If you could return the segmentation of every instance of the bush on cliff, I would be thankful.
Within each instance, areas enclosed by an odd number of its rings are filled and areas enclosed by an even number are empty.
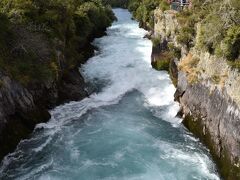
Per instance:
[[[170,5],[169,4],[166,0],[163,0],[161,1],[159,6],[162,11],[169,10],[170,9]]]
[[[179,41],[184,44],[188,44],[190,40],[192,43],[196,43],[196,47],[202,50],[205,50],[213,54],[224,57],[232,61],[239,58],[239,53],[240,49],[239,44],[240,15],[239,11],[240,7],[240,0],[217,0],[211,1],[203,0],[193,0],[191,10],[184,10],[178,15],[178,19],[182,27],[179,33]],[[199,26],[199,32],[196,42],[194,41],[195,35],[193,30],[196,30],[196,24],[200,25]],[[187,28],[192,29],[190,32]]]
[[[111,7],[116,7],[127,8],[128,4],[128,1],[130,0],[103,0],[103,3],[106,4],[113,6]]]
[[[141,0],[143,1],[135,0],[129,0],[128,7],[128,8],[133,14],[134,18],[136,18],[144,28],[151,29],[153,29],[154,23],[154,10],[158,7],[159,7],[163,10],[165,10],[169,9],[169,6],[165,0]]]
[[[22,0],[13,0],[11,1],[5,0],[0,1],[0,45],[1,49],[0,60],[0,69],[15,79],[16,79],[25,84],[36,82],[51,81],[58,78],[60,71],[73,68],[82,60],[82,50],[87,43],[92,40],[92,37],[104,31],[105,28],[110,25],[115,18],[109,6],[104,6],[101,0],[63,0],[59,1],[51,0],[30,0],[26,1]]]
[[[239,14],[240,4],[240,0],[215,0],[211,1],[205,0],[192,0],[192,4],[191,9],[186,8],[182,11],[177,14],[177,18],[181,28],[177,33],[177,40],[180,44],[185,45],[190,48],[196,45],[198,49],[207,51],[214,54],[224,57],[232,61],[238,59],[240,55],[239,53],[240,49],[239,44],[240,12]],[[156,8],[160,7],[163,11],[169,8],[169,6],[165,0],[129,0],[128,8],[132,12],[134,17],[138,20],[143,27],[149,29],[153,29],[154,23],[153,13]],[[197,32],[197,25],[199,26],[199,30],[197,39],[195,39]]]
[[[170,42],[169,41],[168,46],[169,51],[173,53],[173,56],[179,59],[181,58],[181,48],[177,47],[174,47],[176,46],[172,43]]]
[[[172,53],[168,51],[164,51],[163,53],[162,51],[154,62],[152,62],[153,69],[154,67],[157,70],[164,70],[169,71],[170,62],[173,57],[173,54]]]
[[[157,46],[160,45],[161,41],[161,37],[159,36],[157,37],[152,37],[151,40],[154,48],[155,47]]]
[[[177,42],[181,44],[186,45],[189,49],[192,45],[193,47],[193,38],[195,34],[195,32],[194,28],[185,26],[186,27],[181,28],[179,32],[178,33],[177,38]]]
[[[225,37],[222,41],[220,45],[217,47],[220,48],[216,50],[218,50],[218,55],[220,55],[224,56],[228,59],[230,60],[234,60],[238,58],[240,54],[240,26],[233,26],[227,30],[227,33]]]
[[[177,42],[180,44],[185,45],[189,48],[193,46],[194,44],[194,39],[196,34],[195,25],[196,21],[194,16],[190,10],[187,9],[181,12],[176,16],[181,28],[180,29],[177,33]]]

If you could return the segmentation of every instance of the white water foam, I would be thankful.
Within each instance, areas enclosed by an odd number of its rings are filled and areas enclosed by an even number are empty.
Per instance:
[[[97,94],[93,94],[89,97],[79,102],[72,102],[58,107],[51,111],[52,119],[47,123],[40,124],[35,128],[43,128],[51,130],[54,133],[58,132],[64,124],[68,123],[73,119],[79,118],[89,110],[95,108],[118,103],[125,94],[135,89],[143,93],[146,100],[145,106],[152,108],[157,107],[154,114],[162,119],[170,122],[175,126],[181,123],[181,119],[175,117],[179,109],[178,103],[174,101],[174,96],[175,88],[172,83],[167,72],[160,72],[152,69],[150,60],[152,44],[150,40],[142,38],[147,33],[145,30],[138,28],[138,23],[130,19],[128,13],[123,14],[126,16],[118,16],[125,10],[116,10],[115,12],[118,18],[118,22],[113,24],[107,31],[108,36],[95,40],[94,44],[100,48],[100,53],[98,53],[87,62],[81,69],[82,72],[86,80],[90,82],[96,79],[108,81],[110,83]],[[158,112],[158,108],[162,106],[165,107],[163,111]]]

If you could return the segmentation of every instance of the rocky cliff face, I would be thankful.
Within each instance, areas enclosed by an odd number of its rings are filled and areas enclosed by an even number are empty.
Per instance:
[[[47,62],[52,58],[50,51],[55,51],[57,55],[58,69],[54,78],[50,77],[47,77],[43,80],[32,80],[25,84],[14,78],[6,72],[0,70],[0,160],[7,154],[13,151],[20,140],[28,137],[28,136],[33,130],[36,124],[47,121],[50,117],[48,110],[61,103],[72,101],[80,100],[88,96],[86,89],[86,85],[83,78],[78,69],[79,65],[85,62],[94,52],[94,47],[89,43],[94,37],[98,37],[104,34],[105,29],[101,29],[98,33],[91,36],[88,42],[84,43],[79,51],[83,53],[83,57],[75,58],[76,62],[70,68],[68,58],[64,53],[64,47],[66,46],[63,42],[57,41],[53,47],[49,48],[48,41],[38,34],[34,34],[25,30],[21,33],[15,33],[19,35],[18,41],[13,42],[15,50],[11,55],[16,58],[22,58],[22,62],[26,61],[22,54],[27,54],[27,52],[32,52],[37,55],[36,62],[35,62],[40,70],[45,63]],[[34,76],[39,76],[38,72],[34,72]]]
[[[209,148],[214,158],[218,165],[220,172],[225,179],[231,180],[240,178],[240,95],[240,75],[238,71],[229,67],[226,60],[222,58],[218,58],[206,52],[197,50],[195,47],[189,49],[185,46],[178,44],[176,40],[178,28],[180,26],[176,18],[176,12],[172,11],[167,11],[163,12],[158,9],[155,12],[155,17],[154,38],[161,36],[162,44],[166,39],[168,44],[173,44],[175,48],[181,48],[181,57],[170,64],[171,71],[178,72],[178,74],[174,73],[174,77],[177,78],[177,90],[175,95],[181,106],[184,120],[183,121],[187,128],[202,140]],[[198,40],[198,33],[196,36],[196,45]],[[152,54],[157,54],[156,51]]]
[[[63,75],[60,81],[52,83],[47,86],[43,84],[35,85],[35,87],[28,88],[23,86],[23,85],[7,76],[2,73],[0,75],[0,83],[1,81],[0,90],[0,142],[1,146],[0,151],[0,159],[8,153],[14,150],[18,142],[22,139],[26,138],[31,133],[37,123],[46,122],[50,118],[50,114],[48,113],[48,109],[60,103],[65,102],[71,100],[79,100],[87,96],[87,93],[85,89],[85,84],[83,79],[81,75],[76,68],[70,71]]]
[[[36,123],[46,121],[50,116],[47,111],[42,108],[44,107],[37,107],[34,102],[32,94],[25,88],[15,81],[10,79],[8,76],[1,74],[0,77],[1,81],[0,96],[0,140],[1,146],[0,157],[2,157],[11,150],[12,151],[18,141],[22,138],[26,137],[27,134],[30,133]]]
[[[177,90],[178,88],[177,94],[176,94],[182,108],[183,116],[184,120],[183,122],[186,126],[189,129],[201,139],[209,148],[214,158],[219,166],[220,171],[223,176],[227,179],[234,179],[239,178],[239,166],[240,148],[239,144],[240,126],[239,107],[235,101],[227,94],[226,90],[220,90],[216,88],[211,88],[209,82],[205,82],[203,81],[192,84],[188,84],[187,75],[183,72],[179,72]]]
[[[80,100],[87,96],[86,87],[84,80],[78,69],[94,52],[94,48],[90,42],[95,38],[104,35],[106,29],[116,19],[110,7],[101,1],[81,1],[77,0],[69,1],[54,1],[50,0],[38,1],[33,0],[25,1],[17,1],[0,1],[0,160],[8,153],[12,151],[20,140],[27,137],[32,131],[37,123],[47,121],[50,117],[48,110],[61,103],[74,100]]]

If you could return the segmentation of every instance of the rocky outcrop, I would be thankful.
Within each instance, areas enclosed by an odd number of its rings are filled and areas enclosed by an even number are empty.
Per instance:
[[[57,70],[57,74],[55,78],[50,77],[40,81],[32,80],[27,84],[20,82],[12,77],[7,73],[0,71],[0,160],[7,154],[15,149],[20,140],[27,138],[34,128],[37,123],[45,122],[51,118],[48,110],[62,103],[80,100],[88,96],[87,87],[82,76],[79,71],[79,66],[87,61],[87,59],[94,54],[94,48],[90,43],[95,37],[99,37],[105,34],[105,29],[101,29],[98,33],[92,34],[89,38],[88,42],[82,43],[79,50],[83,55],[79,57],[69,57],[72,58],[70,62],[75,61],[69,65],[69,59],[64,53],[65,44],[61,41],[54,42],[54,46],[50,49],[47,45],[48,44],[47,40],[40,36],[34,36],[29,32],[20,33],[21,37],[17,42],[23,46],[18,46],[18,53],[16,53],[16,58],[24,52],[30,50],[37,53],[38,57],[36,64],[39,63],[39,68],[42,68],[41,63],[46,63],[51,57],[47,51],[55,51],[57,55],[57,61],[60,69]],[[36,47],[35,44],[39,44]]]
[[[44,122],[50,118],[48,110],[61,103],[80,100],[88,96],[85,82],[78,69],[86,60],[94,54],[94,48],[91,43],[94,38],[104,35],[107,27],[116,19],[111,8],[101,1],[96,2],[90,1],[81,1],[67,2],[63,3],[59,1],[44,1],[38,2],[31,0],[25,3],[20,3],[17,1],[1,1],[0,6],[0,92],[0,160],[8,153],[12,151],[20,140],[27,137],[32,131],[37,123]]]
[[[188,56],[181,59],[178,66],[179,72],[176,97],[177,95],[184,115],[184,124],[199,137],[209,148],[219,167],[221,173],[225,179],[236,179],[240,178],[240,125],[239,86],[235,85],[240,83],[239,78],[239,73],[229,67],[224,59],[219,59],[205,52],[198,52],[192,49]]]
[[[74,69],[67,73],[68,74],[63,75],[62,80],[58,88],[58,96],[59,96],[58,100],[58,104],[61,103],[68,101],[75,101],[83,99],[83,98],[88,96],[88,93],[86,89],[86,85],[83,78],[79,72],[78,69]]]
[[[176,19],[176,13],[178,12],[171,10],[163,11],[159,8],[154,11],[154,28],[153,32],[151,36],[153,43],[151,58],[151,62],[152,66],[156,69],[159,69],[158,67],[160,64],[160,67],[167,62],[170,66],[166,68],[160,68],[161,71],[162,70],[168,70],[171,75],[171,76],[174,83],[175,85],[177,81],[177,67],[176,65],[182,49],[182,53],[186,51],[185,48],[178,44],[176,39],[177,35],[176,34],[179,28],[179,25]]]
[[[53,82],[50,87],[40,85],[30,89],[25,87],[17,81],[13,80],[8,76],[1,73],[0,78],[1,85],[0,86],[0,142],[1,146],[0,151],[0,159],[8,153],[14,150],[16,146],[20,140],[26,138],[31,133],[37,123],[46,122],[50,117],[48,109],[53,107],[57,104],[72,100],[80,100],[88,95],[85,89],[86,87],[83,79],[80,73],[75,69],[68,72],[64,75],[58,85]]]
[[[26,137],[31,131],[34,127],[36,123],[40,122],[45,121],[50,117],[49,113],[42,107],[37,107],[34,102],[32,94],[25,88],[21,85],[15,81],[11,80],[8,76],[1,74],[0,77],[1,82],[0,95],[0,145],[1,143],[0,157],[2,157],[9,152],[13,150],[20,139]]]
[[[180,102],[181,112],[178,114],[183,116],[185,126],[204,142],[210,150],[219,168],[220,173],[224,179],[231,180],[240,179],[240,85],[240,75],[238,71],[231,68],[225,59],[214,56],[202,50],[198,50],[194,47],[189,49],[183,45],[178,44],[177,39],[177,32],[180,27],[175,14],[171,11],[162,12],[158,8],[155,12],[155,18],[154,37],[160,37],[161,43],[166,39],[168,44],[172,44],[176,48],[180,48],[181,56],[170,63],[170,73],[174,79],[177,79],[176,84],[177,90],[174,98]],[[198,40],[198,33],[196,36],[196,45]],[[157,56],[156,51],[152,55]],[[169,50],[174,51],[174,48]]]
[[[190,130],[202,140],[209,148],[213,156],[219,167],[221,174],[227,179],[236,179],[240,177],[239,171],[240,163],[240,143],[240,125],[239,106],[232,99],[227,93],[225,89],[221,90],[217,89],[218,88],[211,89],[208,82],[203,82],[203,81],[192,84],[188,83],[186,74],[182,72],[179,72],[178,84],[177,87],[178,91],[176,95],[179,100],[182,109],[184,121],[183,122],[189,130]]]
[[[172,10],[163,11],[159,8],[154,11],[154,35],[155,37],[159,36],[163,39],[165,39],[172,42],[175,42],[175,45],[177,45],[176,40],[176,33],[179,28],[179,25],[177,21],[176,16],[177,12]]]

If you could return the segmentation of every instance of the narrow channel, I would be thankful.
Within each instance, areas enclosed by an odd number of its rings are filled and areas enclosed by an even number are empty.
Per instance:
[[[178,103],[174,102],[174,95],[175,89],[167,72],[152,69],[150,61],[152,44],[150,40],[142,38],[147,32],[138,27],[138,23],[131,19],[131,15],[127,10],[115,9],[114,11],[118,19],[107,31],[107,35],[94,41],[99,50],[80,70],[89,84],[96,91],[90,97],[78,102],[73,102],[57,107],[51,111],[52,117],[48,123],[38,124],[30,139],[22,140],[15,152],[6,157],[0,167],[0,178],[5,180],[12,179],[26,180],[30,179],[47,180],[96,180],[100,179],[109,180],[201,180],[220,180],[215,166],[208,151],[181,123],[181,119],[175,117],[179,108]]]

